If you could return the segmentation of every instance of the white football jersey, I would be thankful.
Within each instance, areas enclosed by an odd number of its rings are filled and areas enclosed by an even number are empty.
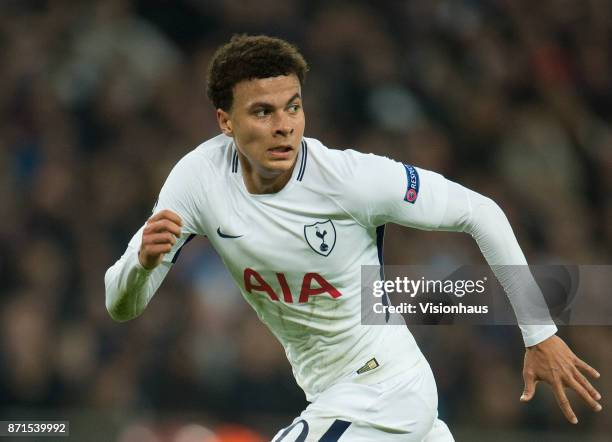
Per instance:
[[[291,179],[279,192],[272,194],[250,194],[245,186],[236,149],[232,139],[223,134],[205,142],[182,158],[172,170],[160,193],[155,212],[168,209],[178,214],[183,220],[183,233],[171,252],[164,257],[165,263],[152,271],[153,283],[146,283],[146,305],[185,243],[194,235],[206,235],[221,257],[245,298],[284,347],[297,381],[310,401],[339,380],[372,383],[408,372],[424,358],[406,326],[361,325],[361,265],[381,265],[384,223],[390,222],[425,229],[464,227],[466,217],[461,204],[456,215],[449,215],[448,200],[450,182],[440,175],[375,155],[329,149],[315,139],[304,138]],[[125,255],[107,274],[107,294],[122,291],[129,277],[120,274],[138,266],[137,255],[142,236],[142,229],[132,239]],[[539,328],[532,333],[538,340],[556,330]],[[453,217],[446,227],[441,225],[445,216]],[[492,245],[494,254],[502,248]],[[509,259],[504,255],[499,255],[502,261]]]
[[[204,143],[184,157],[173,169],[162,189],[155,211],[166,209],[176,212],[183,219],[183,234],[174,251],[166,255],[165,260],[175,260],[182,244],[192,235],[206,235],[224,262],[244,297],[283,345],[297,381],[310,400],[334,382],[352,376],[374,377],[356,374],[373,357],[379,366],[373,370],[389,377],[414,367],[422,356],[407,327],[361,325],[361,265],[379,265],[382,258],[382,231],[384,224],[403,208],[404,224],[413,217],[417,224],[436,226],[442,217],[445,205],[434,202],[435,187],[445,186],[443,177],[431,172],[413,170],[413,201],[407,201],[409,171],[400,163],[375,155],[329,149],[314,139],[304,138],[291,179],[282,190],[274,194],[250,194],[245,187],[235,146],[231,138],[221,135]],[[141,235],[136,235],[138,249]]]

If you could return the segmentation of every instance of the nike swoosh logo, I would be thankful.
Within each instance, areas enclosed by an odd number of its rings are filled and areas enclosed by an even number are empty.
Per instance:
[[[220,227],[218,227],[217,232],[218,235],[222,238],[228,238],[233,239],[242,237],[244,235],[238,235],[236,236],[232,235],[228,235],[221,232]]]

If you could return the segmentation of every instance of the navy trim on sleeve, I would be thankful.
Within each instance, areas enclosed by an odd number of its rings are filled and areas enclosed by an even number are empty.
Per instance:
[[[181,251],[182,251],[183,247],[193,239],[196,235],[194,234],[190,234],[188,238],[186,240],[181,246],[175,253],[171,262],[174,264],[177,261]]]

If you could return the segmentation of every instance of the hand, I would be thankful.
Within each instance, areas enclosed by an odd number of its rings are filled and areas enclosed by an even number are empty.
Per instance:
[[[182,220],[177,214],[169,210],[162,210],[151,217],[147,222],[143,232],[142,241],[138,256],[141,265],[145,268],[149,270],[154,268],[161,263],[164,255],[170,251],[180,236],[181,232]]]
[[[603,408],[598,402],[602,397],[580,371],[584,371],[593,378],[599,378],[600,374],[594,369],[575,355],[569,348],[562,339],[555,335],[536,345],[526,349],[524,361],[523,376],[525,388],[520,400],[524,402],[531,400],[534,395],[537,382],[544,381],[550,385],[560,408],[567,419],[574,424],[578,422],[565,393],[565,388],[572,388],[596,413]]]

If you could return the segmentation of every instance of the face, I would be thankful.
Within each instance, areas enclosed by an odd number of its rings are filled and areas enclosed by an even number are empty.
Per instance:
[[[233,105],[229,112],[217,109],[217,117],[222,131],[227,135],[233,137],[241,156],[241,160],[246,160],[246,172],[256,174],[263,179],[274,179],[281,176],[290,175],[296,160],[305,126],[305,119],[302,105],[300,84],[296,75],[292,75],[242,81],[233,87]]]

